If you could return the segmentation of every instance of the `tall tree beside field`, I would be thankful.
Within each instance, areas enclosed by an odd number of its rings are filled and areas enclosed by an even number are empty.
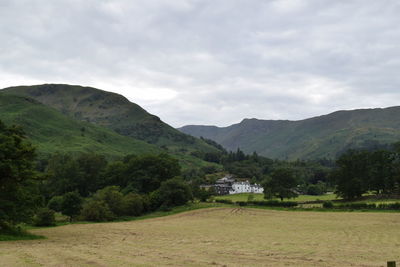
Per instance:
[[[297,181],[295,176],[294,171],[289,168],[278,168],[272,172],[270,177],[267,178],[263,184],[265,198],[270,199],[274,197],[279,197],[282,202],[284,198],[293,198],[298,196],[295,190],[297,185]]]
[[[19,128],[15,127],[8,127],[0,121],[0,232],[17,223],[29,220],[39,199],[35,179],[34,167],[35,149],[25,138],[23,131]]]
[[[65,215],[69,216],[71,221],[80,213],[82,206],[83,200],[82,198],[77,191],[73,191],[75,192],[70,192],[66,193],[63,197],[63,200],[61,204],[61,212]]]
[[[71,155],[56,154],[50,158],[46,171],[48,178],[45,188],[49,191],[46,194],[50,197],[57,195],[62,195],[68,192],[77,190],[81,196],[85,197],[92,193],[96,192],[103,184],[103,173],[107,165],[107,162],[104,156],[92,153],[84,153],[75,158]]]
[[[362,194],[367,192],[368,188],[368,178],[370,177],[369,166],[370,159],[369,154],[367,151],[350,150],[340,156],[336,163],[337,165],[336,169],[332,173],[332,177],[335,182],[336,186],[336,194],[346,199],[352,199],[357,198],[362,196]]]
[[[156,192],[161,205],[165,207],[170,207],[182,205],[187,203],[188,201],[193,199],[193,196],[189,186],[179,177],[175,177],[175,178],[164,181]]]
[[[123,180],[119,182],[123,184],[119,184],[122,188],[128,186],[133,189],[138,193],[144,193],[146,194],[158,189],[163,181],[165,181],[181,174],[181,168],[177,160],[166,154],[162,154],[158,155],[153,155],[134,157],[130,158],[127,162]]]
[[[44,187],[44,190],[49,197],[66,194],[68,192],[78,190],[80,181],[83,179],[83,174],[80,169],[77,161],[71,155],[63,154],[56,154],[50,158],[49,163],[47,167],[46,174],[48,178]]]
[[[377,150],[379,151],[369,152],[368,169],[369,174],[368,185],[368,190],[374,191],[379,194],[380,193],[391,193],[395,187],[396,182],[394,170],[394,165],[395,153],[390,151],[382,150]]]

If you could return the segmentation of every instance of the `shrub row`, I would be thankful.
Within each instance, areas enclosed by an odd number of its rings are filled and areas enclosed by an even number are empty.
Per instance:
[[[260,201],[240,201],[232,202],[231,200],[225,199],[218,199],[214,201],[218,202],[216,203],[232,204],[236,204],[240,206],[244,206],[251,205],[260,206],[279,207],[295,207],[299,204],[297,202],[291,201],[280,201],[276,200]]]
[[[55,224],[52,220],[54,217],[54,211],[61,212],[65,215],[69,216],[71,220],[75,219],[89,221],[111,221],[124,216],[139,216],[145,213],[157,210],[159,209],[165,211],[169,210],[173,207],[182,205],[193,199],[190,187],[182,180],[178,177],[161,182],[160,188],[148,194],[139,194],[131,192],[124,194],[119,186],[108,186],[96,191],[91,197],[84,199],[79,195],[78,191],[70,192],[62,196],[56,196],[49,200],[47,209],[39,210],[35,218],[35,224],[43,226]]]
[[[228,204],[232,204],[234,203],[230,200],[226,199],[217,199],[214,201],[218,203]]]
[[[279,207],[295,207],[299,204],[297,202],[293,201],[284,201],[272,200],[268,200],[266,201],[251,201],[247,202],[249,206],[250,205],[262,206]]]
[[[347,203],[343,204],[335,205],[330,201],[326,201],[322,204],[324,208],[343,209],[364,209],[385,210],[400,210],[400,202],[392,203],[382,203],[378,204],[372,203]]]

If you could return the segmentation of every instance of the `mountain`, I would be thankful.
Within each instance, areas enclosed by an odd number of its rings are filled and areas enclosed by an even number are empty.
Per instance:
[[[363,109],[347,111],[339,111],[326,115],[298,121],[246,119],[239,123],[227,127],[205,126],[188,125],[178,129],[183,132],[197,137],[201,136],[216,141],[229,150],[235,150],[239,148],[248,154],[255,151],[261,155],[273,158],[294,160],[301,159],[333,158],[350,148],[368,148],[377,147],[395,142],[400,141],[400,107],[391,107],[383,109]]]
[[[121,157],[128,154],[162,153],[161,149],[154,145],[149,144],[143,141],[120,135],[109,129],[105,128],[86,122],[75,120],[50,107],[44,105],[30,98],[0,93],[0,120],[9,125],[14,124],[22,126],[29,139],[38,149],[40,155],[58,152],[94,152],[99,153],[111,158]]]
[[[84,121],[110,129],[121,135],[130,137],[144,141],[162,148],[171,153],[185,154],[189,155],[194,151],[204,151],[202,152],[216,151],[216,149],[205,142],[201,140],[180,132],[162,121],[156,116],[152,115],[136,104],[131,102],[121,95],[89,87],[76,86],[63,84],[46,84],[42,85],[10,87],[1,91],[10,94],[23,96],[32,98],[45,105],[51,107],[76,120]]]

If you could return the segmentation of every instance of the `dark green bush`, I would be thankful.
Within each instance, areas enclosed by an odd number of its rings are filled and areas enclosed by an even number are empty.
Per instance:
[[[100,222],[98,221],[110,221],[114,219],[115,219],[115,214],[113,214],[108,205],[103,201],[97,200],[91,199],[93,200],[90,200],[84,204],[81,212],[81,216],[83,220]]]
[[[400,210],[400,202],[398,202],[394,203],[388,204],[388,209]]]
[[[245,201],[237,201],[236,204],[238,204],[240,206],[246,206],[249,204]]]
[[[324,194],[326,190],[325,189],[325,184],[321,183],[317,183],[319,184],[311,184],[307,186],[306,190],[306,194],[309,195],[322,195]]]
[[[193,196],[189,186],[179,177],[175,177],[175,178],[167,180],[161,183],[161,187],[157,190],[159,199],[161,201],[162,205],[166,205],[171,207],[178,206],[186,204],[189,200],[193,200]]]
[[[279,207],[295,207],[299,204],[297,202],[293,201],[283,201],[273,200],[269,200],[267,201],[249,201],[248,204],[259,206]]]
[[[63,197],[61,196],[53,196],[49,201],[47,206],[48,208],[57,212],[61,212],[62,210]]]
[[[144,210],[143,199],[140,195],[132,193],[129,193],[123,197],[122,203],[123,209],[123,213],[124,215],[133,216],[138,216],[142,214]]]
[[[117,186],[108,186],[104,188],[99,190],[94,194],[93,199],[98,201],[102,201],[107,204],[109,208],[112,213],[118,216],[124,215],[123,199],[124,197],[122,193],[120,192],[120,188]]]
[[[38,210],[33,219],[34,225],[37,226],[54,226],[55,224],[55,211],[47,208],[42,208]]]
[[[74,192],[69,192],[63,195],[62,199],[63,199],[61,207],[61,210],[63,214],[69,216],[71,221],[75,216],[79,214],[82,207],[83,198],[82,200],[82,198],[77,191],[72,191]]]
[[[333,207],[333,202],[331,208],[340,209],[345,209],[364,210],[369,210],[373,209],[384,210],[400,210],[400,202],[394,203],[379,203],[381,204],[369,203],[360,202],[358,203],[345,203],[334,206]],[[325,201],[323,205],[324,208],[329,208],[325,206],[325,202],[326,203],[331,201]]]
[[[382,203],[378,205],[378,209],[393,210],[400,210],[400,202],[395,202],[397,203]]]
[[[214,201],[218,203],[229,204],[233,204],[232,200],[226,199],[217,199]]]
[[[142,196],[143,206],[143,213],[149,212],[153,211],[151,209],[150,197],[147,193],[147,195],[142,195],[141,198]]]
[[[168,204],[164,203],[159,207],[160,212],[161,211],[165,211],[163,212],[171,211],[172,209]]]
[[[347,204],[342,204],[337,206],[337,208],[346,209],[376,209],[376,205],[373,203],[345,203]]]
[[[201,188],[201,189],[194,192],[197,193],[193,196],[199,199],[200,201],[205,202],[209,199],[208,198],[212,196],[212,190],[207,190],[203,188]]]
[[[331,201],[324,201],[322,206],[324,207],[322,208],[333,208],[334,206],[333,202]]]
[[[159,190],[157,190],[150,193],[148,199],[149,206],[149,211],[154,211],[158,209],[163,203],[159,193]]]

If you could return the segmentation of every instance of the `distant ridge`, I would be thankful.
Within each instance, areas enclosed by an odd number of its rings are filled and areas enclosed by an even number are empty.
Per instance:
[[[183,132],[197,137],[201,136],[216,141],[229,150],[235,150],[239,148],[248,153],[255,151],[261,155],[273,158],[294,160],[301,159],[333,158],[349,148],[372,148],[400,141],[400,106],[385,108],[361,109],[346,111],[337,111],[329,114],[298,121],[246,119],[237,124],[225,127],[190,125],[178,129]]]

